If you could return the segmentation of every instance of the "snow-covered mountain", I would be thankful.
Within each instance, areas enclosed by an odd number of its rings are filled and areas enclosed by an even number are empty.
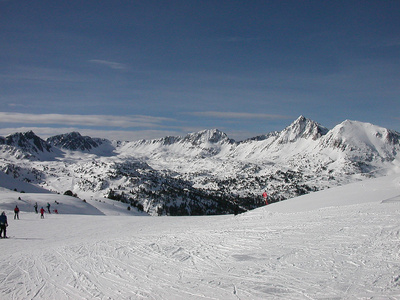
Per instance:
[[[273,132],[237,143],[218,129],[205,130],[182,137],[167,137],[159,139],[122,142],[84,137],[76,132],[51,137],[45,141],[38,137],[33,132],[19,133],[0,139],[0,169],[15,178],[55,192],[63,193],[68,189],[82,198],[107,197],[129,203],[152,214],[222,214],[232,212],[238,205],[240,210],[251,209],[262,205],[262,191],[268,191],[270,203],[315,191],[359,180],[368,177],[375,177],[400,171],[400,133],[371,124],[347,120],[330,130],[304,116],[300,117],[280,132]]]
[[[52,147],[47,143],[39,137],[34,134],[32,130],[24,133],[17,133],[10,135],[6,137],[0,137],[0,145],[3,145],[3,152],[7,152],[12,155],[19,159],[24,159],[34,158],[39,159],[41,158],[46,159],[50,158],[53,151]]]
[[[86,136],[84,137],[78,132],[73,132],[64,134],[51,137],[47,139],[47,143],[51,144],[53,146],[66,149],[71,150],[89,151],[94,148],[99,147],[103,142],[99,139],[95,139]]]
[[[356,159],[361,155],[363,160],[368,162],[377,161],[391,161],[395,160],[399,149],[399,142],[400,134],[394,131],[367,123],[346,120],[332,129],[320,142],[321,148],[337,148],[348,155]]]
[[[317,123],[304,117],[305,116],[301,116],[282,131],[277,139],[277,143],[284,144],[296,142],[299,139],[309,139],[316,140],[327,133],[329,130]]]
[[[88,152],[90,152],[106,156],[111,155],[114,149],[110,141],[106,139],[94,138],[87,136],[83,136],[78,132],[65,133],[67,134],[58,135],[48,138],[46,141],[49,145],[66,150]]]

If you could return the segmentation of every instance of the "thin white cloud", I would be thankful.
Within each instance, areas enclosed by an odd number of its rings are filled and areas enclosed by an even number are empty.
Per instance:
[[[29,107],[28,105],[16,103],[8,103],[7,105],[12,108],[20,107],[25,108]]]
[[[118,70],[122,70],[127,69],[127,67],[126,65],[121,63],[104,60],[92,59],[93,60],[89,60],[89,62],[101,65],[108,67],[112,69]]]
[[[186,114],[202,117],[225,118],[226,119],[289,119],[293,118],[291,116],[279,115],[270,114],[254,113],[229,112],[209,111],[206,111],[202,112],[190,112]]]
[[[132,116],[120,116],[98,115],[75,115],[53,114],[30,114],[20,113],[0,112],[0,123],[38,124],[50,124],[80,126],[111,127],[120,127],[124,128],[137,127],[153,127],[160,126],[162,122],[169,121],[176,121],[168,118],[138,115]]]

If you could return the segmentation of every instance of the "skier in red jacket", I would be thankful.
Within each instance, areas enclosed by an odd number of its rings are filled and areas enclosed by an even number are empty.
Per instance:
[[[263,195],[265,201],[265,205],[268,205],[268,197],[267,192],[264,192]]]
[[[42,220],[44,217],[44,213],[45,211],[43,207],[41,207],[40,212]]]
[[[14,214],[15,212],[14,219],[17,219],[15,218],[19,219],[19,209],[17,205],[14,209]]]

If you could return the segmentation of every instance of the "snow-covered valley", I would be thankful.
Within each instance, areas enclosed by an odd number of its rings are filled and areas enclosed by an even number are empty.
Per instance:
[[[23,191],[27,192],[33,189],[41,189],[62,194],[68,191],[81,199],[100,199],[109,198],[130,204],[133,209],[143,210],[151,215],[191,215],[230,214],[239,206],[241,211],[250,210],[263,205],[262,193],[267,190],[269,203],[276,202],[301,195],[370,178],[393,174],[400,171],[400,133],[371,124],[347,120],[330,130],[315,122],[302,116],[279,132],[272,132],[240,142],[229,139],[226,134],[216,129],[191,133],[184,137],[167,137],[155,140],[144,140],[127,142],[107,140],[82,136],[76,132],[51,137],[44,141],[32,132],[16,133],[0,139],[0,170],[7,176],[25,184]],[[7,187],[14,190],[16,184]]]
[[[0,191],[0,210],[5,210],[9,220],[8,234],[11,238],[1,239],[0,282],[0,299],[400,299],[400,175],[391,175],[333,188],[262,207],[239,215],[164,217],[148,217],[126,209],[126,204],[118,202],[89,200],[85,202],[77,198],[47,193],[20,193],[4,189]],[[59,214],[46,214],[44,219],[34,212],[33,205],[36,201],[42,207],[49,201],[53,208],[58,207]],[[17,204],[21,209],[19,220],[14,220],[12,210]]]

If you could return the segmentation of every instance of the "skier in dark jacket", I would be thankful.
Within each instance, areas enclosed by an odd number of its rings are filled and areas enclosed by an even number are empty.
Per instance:
[[[36,214],[38,213],[38,206],[37,201],[34,206]]]
[[[8,226],[7,217],[4,211],[3,211],[0,216],[0,238],[7,238],[6,231],[6,227]],[[3,232],[4,232],[3,236],[1,236]]]

